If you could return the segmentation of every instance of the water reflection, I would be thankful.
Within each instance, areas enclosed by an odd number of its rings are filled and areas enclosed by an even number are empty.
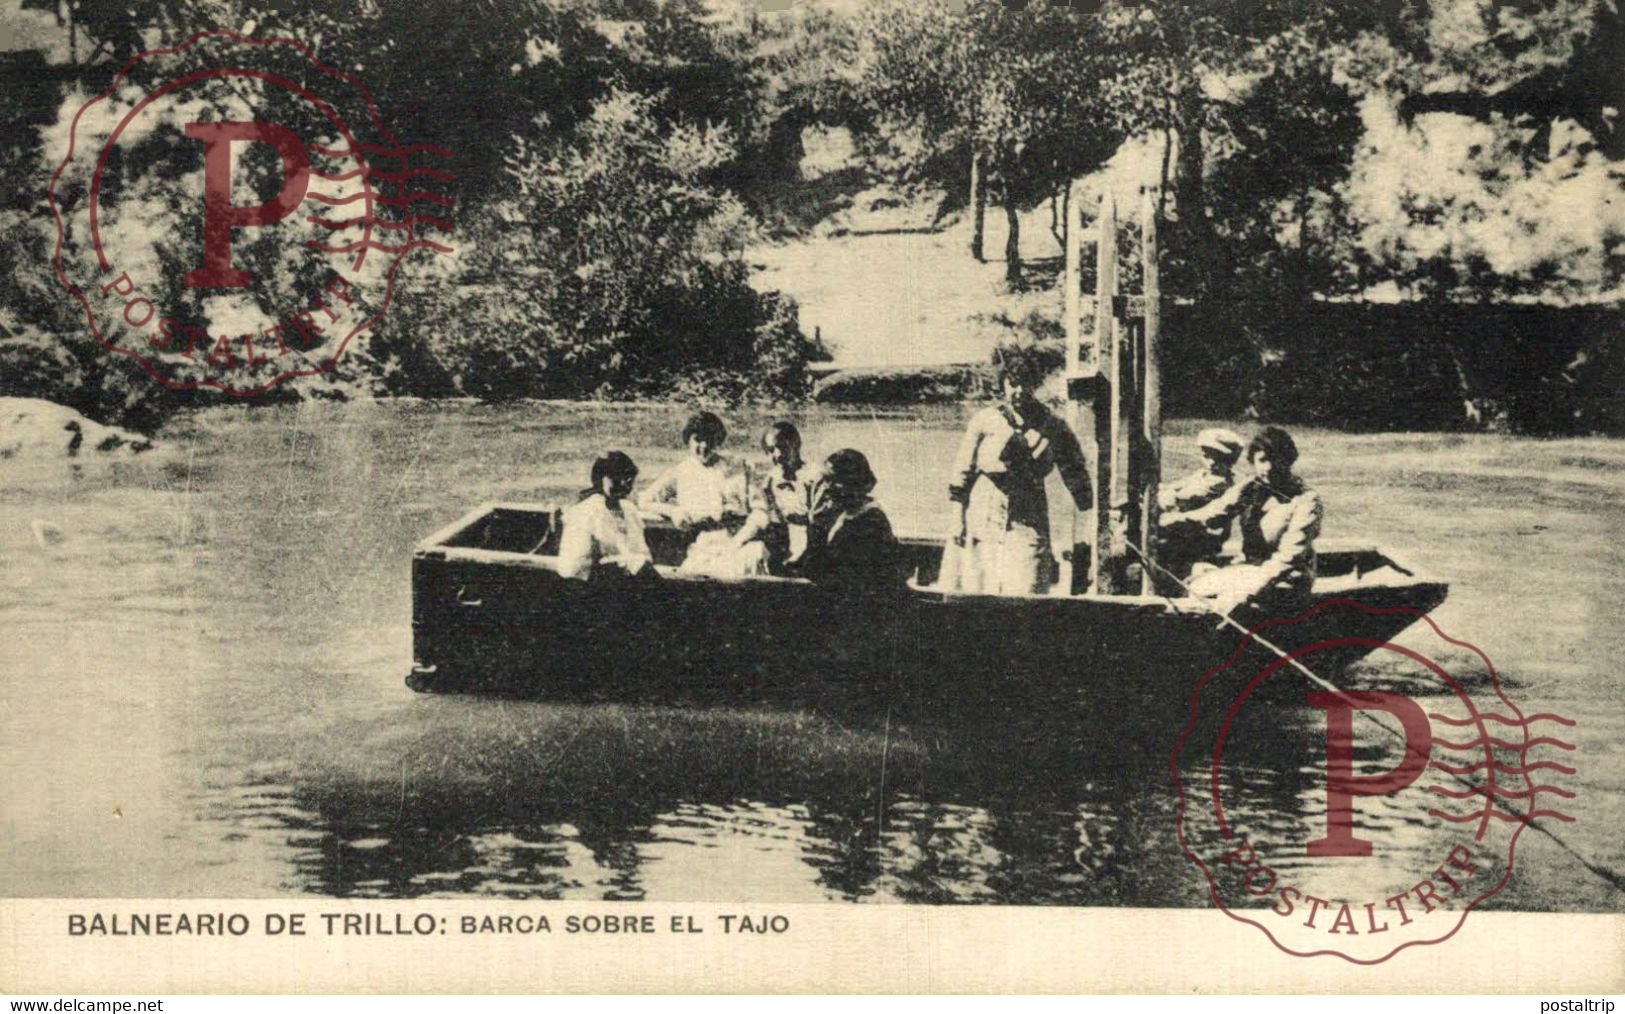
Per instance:
[[[609,441],[632,450],[650,474],[679,453],[671,437],[681,413],[396,405],[213,414],[198,420],[171,462],[46,479],[0,474],[1,672],[19,675],[0,689],[0,747],[12,761],[0,894],[38,896],[263,896],[302,892],[351,897],[509,896],[546,898],[1207,906],[1207,888],[1175,841],[1176,797],[1168,766],[1191,674],[1175,674],[1169,696],[1099,711],[1083,678],[1076,698],[947,718],[867,707],[784,710],[683,709],[414,696],[400,684],[410,664],[408,559],[413,542],[481,500],[559,500],[581,485],[580,464]],[[1393,462],[1355,438],[1309,434],[1305,454],[1349,529],[1379,533],[1427,523],[1432,569],[1457,581],[1450,630],[1512,629],[1497,660],[1545,706],[1583,719],[1575,734],[1597,787],[1618,785],[1615,744],[1625,731],[1611,674],[1625,625],[1589,621],[1578,632],[1505,606],[1484,542],[1526,505],[1478,484],[1457,491],[1429,476],[1377,498],[1363,493]],[[1286,699],[1226,748],[1221,786],[1242,801],[1233,818],[1259,839],[1294,840],[1324,824],[1322,713]],[[885,478],[879,493],[902,529],[939,530],[947,509],[937,462],[950,459],[962,420],[946,412],[895,417],[817,416],[800,420],[810,447],[862,446]],[[1625,596],[1625,568],[1586,566],[1624,541],[1585,540],[1615,489],[1574,486],[1539,519],[1573,541],[1547,546],[1520,575],[1519,594],[1573,620]],[[1618,910],[1621,901],[1577,878],[1518,874],[1497,904]],[[1591,854],[1619,865],[1618,794],[1596,788],[1575,801],[1575,836]],[[1361,800],[1356,819],[1404,848],[1418,813],[1383,801]],[[1394,688],[1406,671],[1374,662],[1353,674],[1355,685]],[[1384,745],[1358,741],[1362,771],[1392,766]],[[43,517],[66,534],[60,544],[37,545],[28,526]],[[1453,672],[1481,687],[1486,677],[1468,656],[1448,660]],[[1325,875],[1308,857],[1284,865],[1298,881]],[[1206,775],[1199,760],[1182,771],[1188,783]]]
[[[323,740],[331,745],[251,781],[227,776],[206,794],[206,817],[235,838],[281,839],[291,850],[286,888],[350,897],[427,897],[477,894],[545,898],[803,901],[826,899],[1092,905],[1199,902],[1172,842],[1172,796],[1158,741],[1077,739],[1075,722],[961,726],[853,726],[815,713],[713,712],[436,699],[437,720],[408,730],[344,729]],[[386,750],[399,766],[376,763]]]

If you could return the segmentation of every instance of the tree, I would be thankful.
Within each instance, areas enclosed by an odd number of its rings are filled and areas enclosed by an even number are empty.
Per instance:
[[[866,13],[865,33],[876,53],[867,73],[866,94],[877,121],[912,141],[911,171],[965,192],[974,205],[980,196],[959,168],[970,164],[976,183],[985,177],[994,188],[1010,222],[1006,253],[1006,276],[1013,288],[1022,284],[1018,212],[1061,190],[1071,178],[1104,162],[1124,137],[1101,113],[1096,86],[1104,66],[1095,19],[1066,5],[1034,4],[1017,11],[999,0],[974,0],[958,13],[943,1],[881,4]]]
[[[1617,64],[1621,27],[1617,8],[1607,0],[1531,0],[1517,5],[1438,0],[1425,20],[1383,37],[1365,37],[1339,56],[1337,72],[1360,99],[1365,130],[1351,173],[1339,189],[1352,242],[1349,259],[1365,267],[1352,286],[1415,298],[1490,301],[1511,297],[1574,298],[1615,291],[1625,278],[1625,211],[1613,196],[1625,189],[1625,166],[1618,161],[1619,135],[1608,108],[1619,103],[1617,74],[1609,90],[1591,90],[1601,66]],[[1421,158],[1433,168],[1424,175],[1402,170]]]
[[[1541,0],[1510,5],[1454,2],[1437,2],[1434,21],[1444,23],[1425,46],[1413,46],[1412,80],[1399,109],[1408,122],[1428,113],[1450,112],[1486,121],[1494,117],[1535,123],[1540,128],[1531,145],[1536,151],[1545,146],[1552,123],[1569,119],[1592,135],[1609,159],[1625,158],[1625,134],[1618,129],[1618,111],[1625,107],[1625,77],[1620,74],[1621,53],[1625,53],[1625,21],[1615,0]]]
[[[548,3],[537,0],[427,0],[417,3],[351,3],[339,6],[319,0],[237,0],[233,13],[258,36],[288,36],[307,44],[320,62],[354,75],[371,92],[383,123],[406,143],[431,144],[452,154],[434,167],[454,176],[447,188],[461,206],[493,196],[504,179],[500,153],[504,140],[544,116],[553,129],[567,131],[584,116],[627,64],[598,26],[598,6],[589,2]]]
[[[828,8],[804,3],[766,19],[755,12],[738,12],[726,29],[744,41],[750,80],[759,86],[760,115],[758,131],[740,137],[740,155],[728,181],[770,226],[785,222],[804,227],[825,208],[822,200],[806,201],[807,194],[800,187],[804,132],[810,127],[846,128],[855,139],[872,136],[873,117],[863,100],[861,85],[868,57],[855,18]],[[847,185],[858,185],[860,173],[848,173]]]
[[[1242,95],[1214,109],[1216,143],[1224,153],[1209,160],[1204,188],[1205,216],[1220,243],[1220,257],[1214,269],[1230,280],[1231,291],[1291,298],[1336,291],[1347,286],[1348,230],[1342,190],[1364,129],[1353,96],[1337,82],[1322,53],[1281,46],[1267,73],[1252,80]]]
[[[799,333],[791,304],[750,288],[748,267],[738,255],[754,224],[737,198],[706,179],[734,156],[732,133],[721,125],[663,124],[656,112],[669,98],[616,89],[600,100],[569,135],[538,128],[515,136],[504,149],[513,196],[492,204],[475,220],[461,277],[449,280],[412,316],[413,328],[429,334],[430,350],[391,327],[382,354],[417,362],[431,360],[457,392],[487,397],[565,397],[663,392],[694,382],[732,393],[794,394],[806,385],[805,365],[819,350]]]
[[[146,48],[144,37],[146,30],[187,23],[187,16],[196,6],[189,0],[157,0],[145,3],[123,3],[100,0],[21,0],[20,9],[44,11],[53,14],[68,34],[70,64],[80,65],[79,36],[83,33],[90,47],[83,62],[87,64],[107,63],[115,68]]]
[[[1208,186],[1218,165],[1230,155],[1263,141],[1262,150],[1287,151],[1294,143],[1312,148],[1334,170],[1351,149],[1346,140],[1352,107],[1330,75],[1327,57],[1368,32],[1384,36],[1414,23],[1415,12],[1405,4],[1346,0],[1262,0],[1241,5],[1230,0],[1115,0],[1103,7],[1099,16],[1107,47],[1115,56],[1106,84],[1105,103],[1119,128],[1128,135],[1161,134],[1167,156],[1160,187],[1172,214],[1165,245],[1169,255],[1167,284],[1190,296],[1231,293],[1238,279],[1223,228],[1225,213],[1214,214],[1215,189]],[[1303,193],[1305,161],[1291,158],[1284,166],[1255,159],[1255,184],[1278,180],[1285,194]],[[1289,130],[1309,131],[1286,142]]]
[[[744,41],[713,24],[702,5],[688,0],[496,0],[329,4],[307,0],[167,0],[146,6],[73,4],[61,10],[68,30],[116,40],[96,50],[95,74],[109,76],[132,45],[177,42],[199,24],[226,25],[254,37],[293,37],[325,64],[352,74],[368,88],[382,121],[402,142],[434,144],[454,154],[429,166],[456,175],[434,189],[454,199],[457,256],[414,267],[389,315],[349,349],[335,375],[363,390],[379,379],[400,393],[582,396],[703,382],[716,390],[794,394],[806,385],[805,362],[819,350],[801,336],[791,301],[752,290],[740,249],[752,226],[743,206],[722,185],[740,160],[740,136],[763,137],[761,82]],[[201,327],[253,315],[252,298],[206,300],[180,283],[186,267],[197,263],[199,231],[185,213],[195,209],[197,144],[167,129],[118,150],[105,190],[156,223],[117,256],[145,267],[154,299],[184,325]],[[7,322],[4,357],[35,377],[64,348],[81,366],[82,388],[109,390],[117,415],[122,358],[107,356],[56,298],[35,298],[29,286],[48,257],[51,217],[20,212],[1,221],[10,250],[47,250],[39,259],[0,256],[0,291],[16,319]],[[294,306],[313,268],[302,250],[250,232],[239,238],[233,255],[271,289],[259,302]],[[253,79],[231,79],[221,108],[190,111],[209,119],[263,119],[295,125],[312,110]],[[80,97],[45,96],[45,152],[30,140],[16,161],[30,170],[54,167]],[[253,144],[239,154],[238,182],[262,191],[280,178],[273,152]],[[289,74],[316,73],[285,47]],[[97,118],[126,107],[125,95],[98,104]],[[173,403],[180,399],[149,383],[135,385]],[[131,80],[139,86],[148,69],[137,64]],[[91,86],[84,68],[69,76]]]

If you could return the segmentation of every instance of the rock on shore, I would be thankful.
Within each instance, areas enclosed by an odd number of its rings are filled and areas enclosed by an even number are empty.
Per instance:
[[[16,397],[0,397],[0,459],[30,459],[34,460],[128,458],[154,449],[154,442],[145,436],[115,427],[103,425],[87,418],[75,410],[43,399]]]

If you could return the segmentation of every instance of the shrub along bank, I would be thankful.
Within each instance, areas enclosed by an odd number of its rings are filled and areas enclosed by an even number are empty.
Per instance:
[[[1222,312],[1190,305],[1169,306],[1163,317],[1163,401],[1166,414],[1202,418],[1251,418],[1361,430],[1491,430],[1550,435],[1594,433],[1625,434],[1625,308],[1433,304],[1387,305],[1309,302],[1284,308],[1278,303],[1226,307]],[[988,364],[842,369],[823,376],[814,388],[814,400],[831,404],[899,404],[954,401],[992,395],[993,372]],[[1060,359],[1053,339],[1042,343]]]

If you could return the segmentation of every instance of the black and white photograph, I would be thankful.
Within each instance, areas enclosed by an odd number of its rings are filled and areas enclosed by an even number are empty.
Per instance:
[[[1625,990],[1625,291],[1625,19],[1616,0],[0,0],[0,758],[8,773],[0,800],[0,976],[8,993],[71,991],[102,947],[172,994],[223,988],[213,947],[273,945],[300,912],[311,947],[334,947],[331,991],[384,989],[343,978],[340,953],[398,965],[400,991],[497,992],[480,962],[577,945],[662,956],[647,980],[514,969],[511,989],[834,990],[791,969],[814,954],[856,992],[881,991],[888,960],[922,967],[908,990],[1139,992],[1430,992],[1430,970],[1467,962],[1447,993]],[[1183,927],[1163,945],[1121,927],[1159,912]],[[724,982],[700,960],[698,933],[740,963]],[[311,971],[269,968],[269,991],[301,992]],[[875,918],[921,920],[888,950]],[[1055,964],[1059,938],[1114,940]],[[176,937],[198,957],[157,960]]]

